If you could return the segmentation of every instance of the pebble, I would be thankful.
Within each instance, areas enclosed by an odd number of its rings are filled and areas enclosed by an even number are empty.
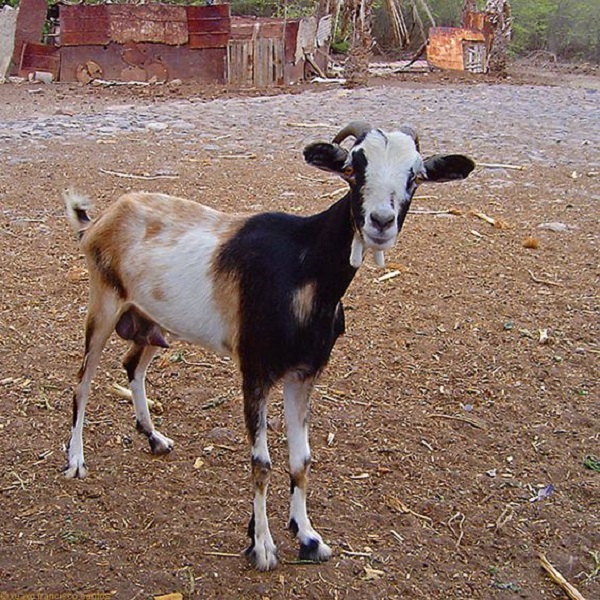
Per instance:
[[[337,88],[302,93],[259,97],[220,98],[208,101],[192,98],[106,107],[102,112],[81,114],[57,114],[27,119],[0,119],[0,160],[13,141],[25,155],[28,143],[52,140],[70,144],[79,138],[94,139],[145,132],[165,136],[176,142],[188,143],[195,140],[207,148],[223,151],[271,152],[275,144],[282,148],[300,149],[308,142],[332,137],[338,128],[353,119],[365,119],[384,129],[392,129],[404,123],[411,123],[419,127],[422,149],[427,153],[461,151],[471,155],[479,162],[502,162],[535,168],[538,163],[543,166],[565,166],[572,170],[598,170],[600,163],[600,94],[591,94],[583,88],[475,84],[467,86],[451,85],[427,88],[376,87],[352,90]],[[321,127],[299,127],[298,124],[321,124]]]

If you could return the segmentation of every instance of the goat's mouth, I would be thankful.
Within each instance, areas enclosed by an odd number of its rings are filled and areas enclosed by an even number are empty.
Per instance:
[[[396,238],[396,234],[391,234],[386,235],[382,234],[379,235],[375,234],[371,234],[367,232],[363,231],[363,238],[366,246],[371,249],[381,251],[390,249],[394,245]]]

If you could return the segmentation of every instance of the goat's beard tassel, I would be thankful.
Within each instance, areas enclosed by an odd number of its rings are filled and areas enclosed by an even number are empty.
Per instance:
[[[350,263],[351,266],[357,269],[360,267],[363,261],[364,245],[362,239],[358,233],[355,233],[351,244]]]
[[[351,247],[350,262],[351,266],[357,269],[361,266],[364,256],[364,243],[361,237],[358,233],[355,233],[352,242]],[[385,268],[385,259],[383,251],[379,250],[372,250],[373,259],[376,265],[381,268]]]
[[[381,268],[385,268],[385,259],[383,251],[377,250],[373,250],[372,252],[374,261],[377,266]]]

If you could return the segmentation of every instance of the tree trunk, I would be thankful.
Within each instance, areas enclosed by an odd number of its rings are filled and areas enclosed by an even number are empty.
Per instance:
[[[372,44],[372,38],[371,34],[372,24],[372,10],[373,0],[350,0],[345,3],[348,21],[352,26],[352,32],[349,53],[344,68],[344,75],[348,86],[356,86],[365,85],[368,80],[368,67],[371,54]]]
[[[490,72],[505,75],[507,71],[508,61],[508,49],[512,33],[512,23],[511,8],[508,0],[488,0],[486,4],[485,11],[493,28],[493,38],[488,60],[488,68]]]

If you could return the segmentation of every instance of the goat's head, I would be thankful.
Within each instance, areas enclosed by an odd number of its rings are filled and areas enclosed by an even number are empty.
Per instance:
[[[418,135],[411,126],[401,126],[397,132],[385,133],[362,121],[355,121],[346,126],[336,135],[331,143],[319,142],[308,145],[304,151],[305,160],[310,164],[324,170],[339,174],[350,185],[352,197],[351,204],[355,233],[351,251],[350,262],[354,268],[361,265],[365,248],[373,250],[377,263],[383,266],[383,252],[394,245],[418,185],[423,182],[440,182],[466,178],[475,166],[471,159],[462,155],[440,155],[424,158],[420,155]],[[348,150],[340,145],[348,137],[354,137],[354,145]]]

